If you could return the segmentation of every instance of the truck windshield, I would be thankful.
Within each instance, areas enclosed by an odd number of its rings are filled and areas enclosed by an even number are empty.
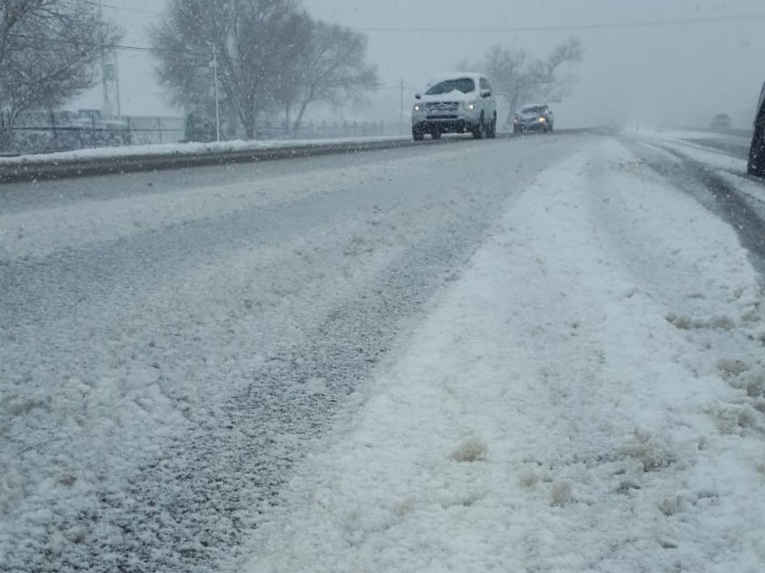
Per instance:
[[[475,91],[475,82],[469,78],[461,78],[459,79],[452,79],[440,82],[429,89],[426,93],[426,95],[438,95],[450,93],[454,91],[459,91],[463,93],[469,93]]]

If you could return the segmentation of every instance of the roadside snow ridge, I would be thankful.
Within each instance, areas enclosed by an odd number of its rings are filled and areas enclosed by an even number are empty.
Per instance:
[[[337,430],[335,443],[309,460],[291,487],[284,513],[262,528],[246,572],[601,571],[761,571],[765,558],[763,531],[765,520],[765,365],[763,361],[762,291],[734,232],[684,194],[672,188],[614,140],[600,141],[547,173],[508,208],[501,223],[459,279],[446,289],[436,310],[366,392],[348,426]]]

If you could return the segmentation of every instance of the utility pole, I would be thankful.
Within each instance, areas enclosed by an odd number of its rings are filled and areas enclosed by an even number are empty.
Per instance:
[[[121,117],[120,89],[116,53],[101,46],[100,49],[101,69],[103,96],[101,115],[104,120],[113,118],[116,110],[117,117]],[[103,10],[101,1],[99,0],[96,4],[99,19],[103,20]]]
[[[101,71],[102,86],[103,94],[101,113],[102,119],[110,119],[113,112],[110,95],[109,82],[113,75],[113,71],[107,64],[105,48],[102,45],[100,49]],[[99,20],[103,21],[103,11],[101,1],[98,0],[97,5],[98,16]]]
[[[215,108],[216,112],[216,141],[221,142],[220,131],[220,114],[219,99],[218,76],[217,46],[213,42],[213,57],[214,79]]]
[[[120,91],[119,68],[119,64],[117,54],[115,50],[114,57],[114,67],[115,79],[114,77],[116,92],[117,117],[120,118],[122,117],[121,108],[121,95]]]

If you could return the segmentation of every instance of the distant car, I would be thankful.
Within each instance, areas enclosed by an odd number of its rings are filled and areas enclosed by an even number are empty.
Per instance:
[[[730,116],[727,114],[718,114],[712,119],[711,126],[714,129],[730,129],[732,122]]]
[[[482,74],[470,72],[453,72],[439,77],[431,81],[423,95],[417,94],[412,113],[412,134],[415,141],[423,140],[425,134],[430,134],[433,139],[439,139],[443,133],[472,133],[476,139],[496,137],[497,116],[496,109],[496,101],[490,81]]]
[[[756,110],[753,135],[749,156],[748,167],[748,173],[755,176],[761,177],[765,177],[765,84],[760,95]]]
[[[552,132],[554,128],[554,114],[547,104],[530,104],[522,107],[513,114],[511,119],[514,133],[519,133],[525,131],[535,131]]]

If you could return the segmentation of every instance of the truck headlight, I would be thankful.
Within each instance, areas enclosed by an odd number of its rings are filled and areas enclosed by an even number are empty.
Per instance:
[[[472,111],[476,109],[477,105],[475,101],[468,101],[463,103],[466,110]]]
[[[424,105],[421,103],[415,103],[413,107],[413,111],[416,112],[420,112],[424,110]]]

